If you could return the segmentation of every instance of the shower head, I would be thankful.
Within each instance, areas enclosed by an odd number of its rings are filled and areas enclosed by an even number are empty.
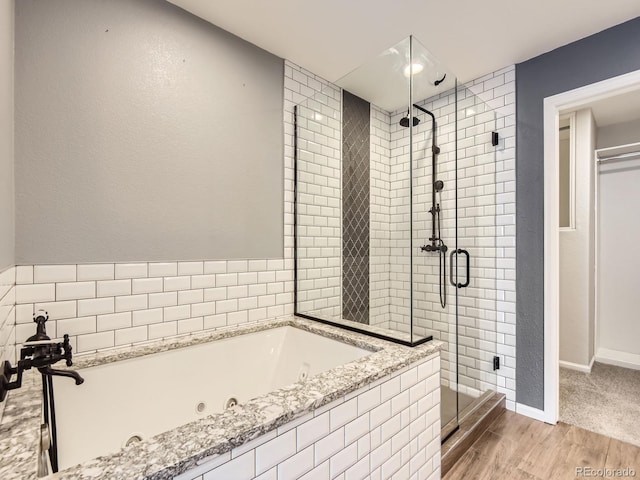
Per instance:
[[[434,182],[434,188],[436,192],[440,192],[443,190],[444,186],[444,182],[440,180],[438,180]]]
[[[410,122],[409,117],[409,111],[408,111],[406,116],[401,119],[399,123],[401,127],[409,127]],[[412,117],[412,126],[417,126],[420,122],[420,121],[416,116]]]

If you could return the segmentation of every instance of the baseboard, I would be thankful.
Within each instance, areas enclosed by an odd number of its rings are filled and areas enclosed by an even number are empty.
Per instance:
[[[585,373],[590,373],[595,359],[594,355],[588,365],[579,364],[560,360],[559,363],[560,367]]]
[[[602,348],[598,348],[596,353],[595,360],[599,362],[631,369],[640,370],[640,355],[626,352]]]
[[[522,404],[516,402],[516,413],[523,415],[536,420],[549,423],[548,422],[544,411]]]

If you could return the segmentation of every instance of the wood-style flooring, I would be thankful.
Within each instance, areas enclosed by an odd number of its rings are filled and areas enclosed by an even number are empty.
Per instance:
[[[581,475],[576,471],[577,467],[590,467],[594,469],[620,469],[629,468],[635,470],[635,475],[627,478],[640,478],[640,448],[605,436],[563,423],[552,426],[506,410],[458,461],[444,477],[445,480],[545,480],[587,478],[626,478],[614,473],[610,476]]]

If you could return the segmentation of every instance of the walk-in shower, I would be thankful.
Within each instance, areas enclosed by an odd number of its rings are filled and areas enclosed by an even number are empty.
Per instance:
[[[441,232],[441,213],[440,202],[436,202],[436,194],[440,194],[444,187],[444,182],[437,179],[437,157],[440,152],[440,148],[436,145],[437,131],[437,123],[434,114],[428,110],[418,105],[414,104],[413,106],[431,117],[432,128],[431,133],[432,173],[431,178],[433,183],[432,188],[432,200],[429,212],[431,216],[432,233],[428,243],[420,247],[421,251],[426,252],[437,252],[439,260],[439,270],[438,274],[439,282],[439,290],[440,304],[442,308],[446,308],[446,257],[448,248],[442,239]],[[409,127],[409,111],[407,117],[403,117],[399,122],[402,127]],[[416,126],[421,122],[417,117],[413,117],[412,126]],[[436,80],[433,85],[438,86],[442,81]]]
[[[494,112],[414,39],[410,37],[334,83],[327,83],[295,107],[295,212],[295,308],[298,315],[413,346],[434,338],[446,342],[441,361],[443,436],[456,427],[461,414],[497,386],[493,360],[496,354],[498,293],[496,267],[499,247],[496,243],[497,186],[495,180],[496,157],[491,135],[497,128]]]

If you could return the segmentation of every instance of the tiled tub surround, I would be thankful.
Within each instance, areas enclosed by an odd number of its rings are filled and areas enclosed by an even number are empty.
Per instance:
[[[15,268],[11,267],[0,272],[0,362],[7,360],[15,363]]]
[[[182,426],[130,446],[112,455],[101,457],[57,474],[53,478],[76,479],[103,478],[130,480],[139,478],[166,479],[180,475],[180,479],[247,478],[295,479],[308,472],[307,478],[327,478],[326,472],[331,472],[331,479],[346,473],[359,478],[372,474],[372,478],[439,478],[440,430],[439,394],[439,342],[431,342],[415,348],[404,347],[303,319],[289,318],[246,325],[159,342],[136,348],[128,348],[76,357],[74,368],[83,368],[282,326],[292,326],[338,340],[374,352],[363,358],[267,394],[225,411]],[[26,388],[11,392],[7,400],[7,414],[0,428],[5,434],[0,441],[0,477],[6,480],[35,478],[36,434],[40,420],[38,383],[29,374]]]
[[[256,260],[80,265],[18,266],[16,270],[16,338],[20,343],[33,333],[33,312],[42,309],[51,315],[46,330],[52,338],[66,333],[70,335],[74,351],[80,353],[127,345],[209,329],[279,317],[293,313],[293,281],[292,260]]]
[[[7,360],[13,363],[15,362],[15,267],[10,267],[0,272],[0,364]],[[4,404],[0,403],[0,420],[2,419],[4,408]]]

